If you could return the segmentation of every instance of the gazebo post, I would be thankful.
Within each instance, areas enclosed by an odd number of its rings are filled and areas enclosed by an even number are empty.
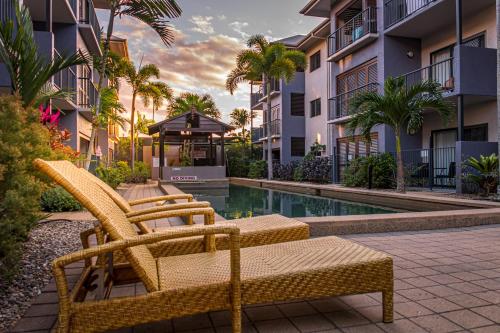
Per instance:
[[[165,138],[164,133],[161,129],[160,131],[159,144],[159,153],[160,157],[159,166],[159,175],[160,181],[163,180],[163,170],[165,158],[164,145],[164,140]]]
[[[209,140],[209,162],[212,167],[214,165],[213,150],[213,135],[214,134],[210,133]]]
[[[223,130],[221,137],[221,155],[222,161],[221,165],[224,166],[225,166],[225,159],[224,142],[224,132]]]

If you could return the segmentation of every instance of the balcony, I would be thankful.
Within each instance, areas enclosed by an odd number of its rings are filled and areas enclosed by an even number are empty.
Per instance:
[[[271,137],[279,137],[281,133],[281,124],[280,119],[276,119],[271,121],[270,125]],[[259,128],[259,140],[262,140],[267,139],[267,123],[263,123]]]
[[[328,37],[328,61],[336,61],[374,41],[378,37],[377,28],[377,9],[374,7],[368,7],[348,21]]]
[[[259,89],[259,92],[251,94],[251,106],[252,110],[262,110],[263,108],[262,104],[260,101],[263,97],[263,95],[261,91],[261,89]]]
[[[82,36],[89,50],[93,54],[102,55],[100,47],[101,29],[96,14],[94,6],[92,0],[80,0],[79,17],[79,28]]]
[[[52,23],[76,24],[77,22],[76,14],[77,10],[76,1],[78,0],[52,0]],[[47,22],[46,4],[46,0],[23,0],[24,5],[28,8],[33,21],[40,22]]]
[[[79,78],[78,86],[77,101],[79,110],[86,119],[90,121],[92,118],[92,108],[96,105],[97,101],[98,94],[97,89],[94,83],[88,78]]]
[[[74,109],[77,103],[77,97],[76,92],[77,88],[76,71],[72,68],[66,68],[56,74],[53,78],[53,87],[58,90],[61,90],[72,94],[68,99],[55,100],[53,103],[55,107],[63,110]],[[54,49],[54,57],[61,57],[58,51]]]
[[[350,103],[355,96],[361,93],[367,92],[369,91],[374,92],[378,91],[379,83],[370,83],[360,87],[344,93],[340,94],[333,98],[330,98],[329,100],[328,121],[335,121],[339,119],[345,118],[349,115]]]
[[[413,38],[424,38],[433,34],[438,33],[446,29],[453,29],[455,22],[455,0],[386,0],[384,4],[384,26],[386,35]],[[490,7],[494,11],[495,1],[491,0],[468,0],[462,2],[462,16],[465,20]]]
[[[270,96],[273,97],[279,94],[280,92],[280,80],[278,79],[271,79],[270,82]],[[263,102],[266,101],[267,97],[266,93],[266,89],[265,89],[262,84],[259,89],[258,93],[262,95],[261,100],[260,98],[259,102]]]
[[[428,81],[432,81],[438,83],[442,89],[444,94],[448,93],[453,92],[455,86],[453,68],[453,57],[448,59],[444,60],[426,67],[410,72],[402,76],[405,80],[406,87],[408,89],[417,84]]]
[[[15,16],[15,10],[12,1],[2,0],[0,0],[0,22],[4,23],[5,22],[9,20],[13,20]]]

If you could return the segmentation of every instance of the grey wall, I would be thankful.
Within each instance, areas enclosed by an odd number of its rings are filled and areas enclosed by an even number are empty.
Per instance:
[[[281,135],[280,139],[281,159],[281,163],[284,164],[288,163],[293,160],[301,159],[303,157],[291,157],[291,137],[305,137],[305,118],[302,116],[291,116],[291,93],[305,93],[305,76],[304,72],[297,72],[293,81],[287,84],[281,79]]]
[[[420,68],[421,66],[421,43],[420,39],[384,36],[384,57],[383,61],[384,79],[390,76],[395,77],[399,76]],[[407,53],[410,51],[413,52],[413,58],[408,57]]]
[[[495,49],[470,47],[466,46],[455,47],[455,54],[459,54],[459,58],[455,57],[454,61],[455,77],[455,89],[458,93],[468,95],[491,96],[496,96],[496,69],[497,65]]]
[[[78,148],[77,143],[79,139],[78,132],[78,112],[75,110],[65,110],[63,115],[60,120],[60,125],[58,126],[62,129],[68,129],[71,133],[71,140],[66,143],[74,149],[76,150]]]

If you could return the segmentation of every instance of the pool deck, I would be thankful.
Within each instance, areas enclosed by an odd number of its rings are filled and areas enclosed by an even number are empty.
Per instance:
[[[500,225],[474,227],[442,230],[349,235],[344,237],[372,248],[387,252],[393,256],[395,273],[395,321],[391,324],[382,324],[382,310],[379,293],[294,302],[284,302],[243,307],[244,332],[296,332],[373,333],[468,332],[481,333],[500,332],[500,252],[497,247],[500,242]],[[229,312],[223,311],[181,318],[120,330],[116,332],[230,332]],[[55,283],[52,279],[25,315],[10,332],[50,332],[56,325],[58,302]],[[144,294],[145,290],[141,283],[113,289],[111,297]],[[137,185],[134,189],[124,195],[130,200],[143,195],[159,194],[153,185]],[[68,270],[68,279],[74,282],[81,271],[82,263],[77,263]],[[158,227],[166,227],[178,223],[169,221],[154,221]]]

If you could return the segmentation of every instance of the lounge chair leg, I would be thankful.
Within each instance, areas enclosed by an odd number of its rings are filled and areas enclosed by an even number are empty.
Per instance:
[[[231,313],[232,313],[232,332],[235,333],[241,333],[242,328],[241,327],[241,306],[233,306]]]
[[[383,300],[383,322],[386,323],[392,323],[393,321],[393,292],[391,289],[390,291],[386,291],[382,292]]]

